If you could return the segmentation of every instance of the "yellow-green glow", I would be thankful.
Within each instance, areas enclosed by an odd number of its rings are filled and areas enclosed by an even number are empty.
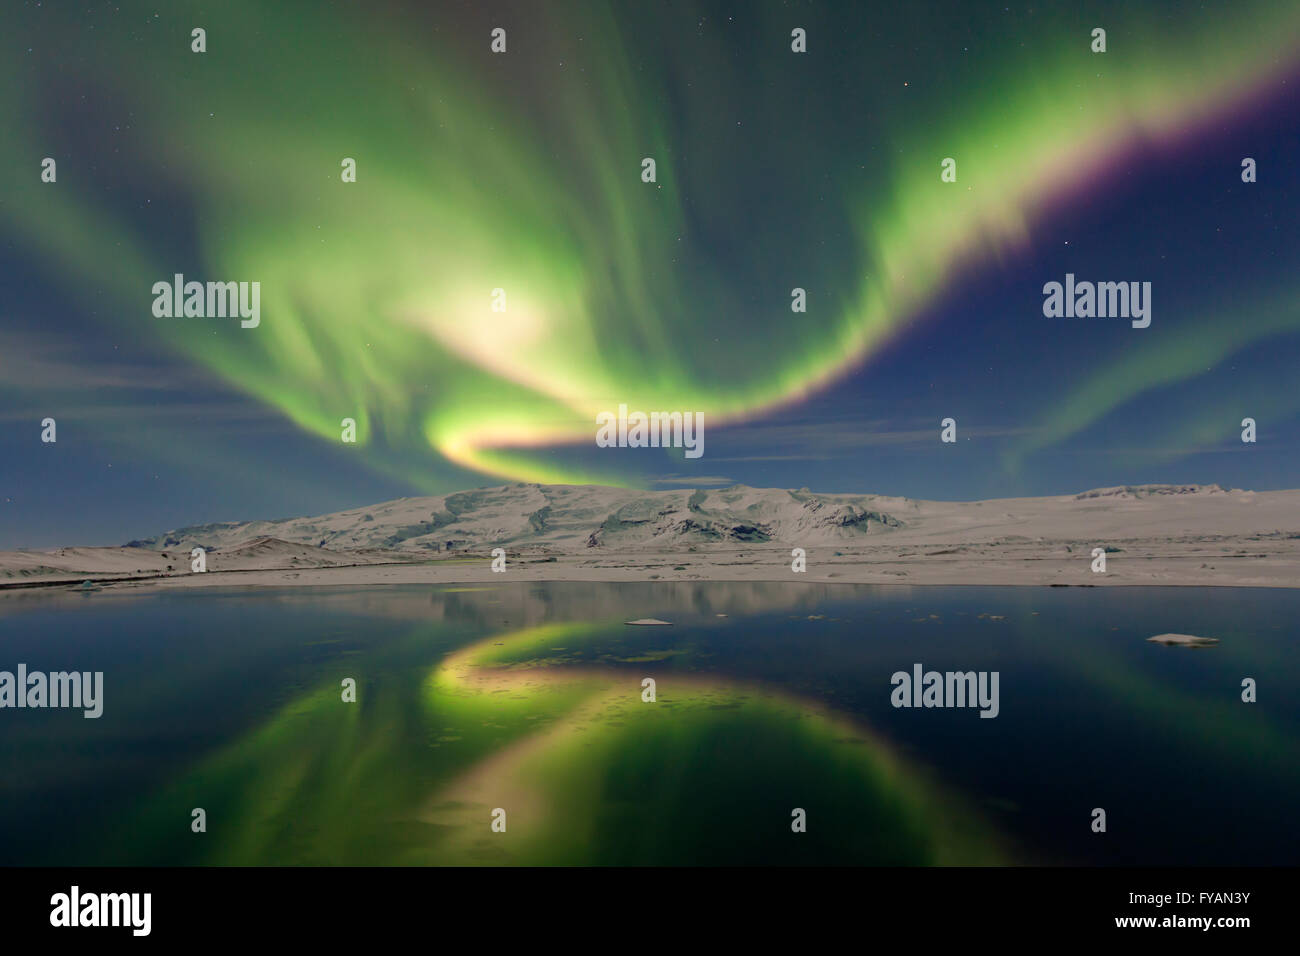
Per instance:
[[[618,24],[607,12],[592,12],[572,69],[522,54],[507,82],[454,35],[415,37],[320,10],[233,2],[203,58],[161,26],[146,39],[157,65],[148,80],[123,77],[88,44],[83,52],[132,105],[138,139],[130,160],[178,189],[192,205],[203,277],[260,281],[263,321],[256,330],[150,317],[148,286],[182,268],[173,249],[161,247],[79,182],[69,162],[57,190],[19,181],[0,213],[33,249],[117,298],[113,319],[136,331],[146,324],[177,349],[325,440],[337,441],[342,418],[355,418],[374,467],[403,473],[434,489],[447,464],[511,479],[550,482],[629,481],[625,462],[598,468],[579,463],[592,446],[595,414],[617,408],[700,412],[709,426],[746,419],[802,397],[858,367],[965,268],[1017,253],[1051,205],[1096,181],[1127,148],[1144,140],[1169,142],[1269,90],[1297,63],[1300,9],[1293,4],[1246,4],[1230,18],[1185,18],[1175,29],[1134,12],[1109,25],[1111,51],[1089,54],[1087,37],[1063,25],[1035,49],[1020,49],[980,88],[884,110],[877,120],[890,158],[868,176],[827,187],[850,209],[856,235],[827,250],[826,276],[806,316],[789,313],[788,287],[774,289],[769,307],[753,306],[753,287],[769,279],[758,262],[780,261],[782,223],[751,239],[756,265],[730,269],[679,254],[693,219],[710,216],[710,185],[679,160],[659,79],[634,67]],[[8,89],[0,106],[8,136],[0,153],[18,169],[42,155],[31,101]],[[529,40],[548,56],[574,42],[559,26]],[[275,43],[274,81],[249,68],[266,56],[266,41],[288,30],[293,42]],[[545,90],[547,107],[505,92],[524,78]],[[759,59],[740,68],[781,85],[784,66]],[[656,157],[658,183],[640,181],[640,159]],[[940,159],[957,159],[958,182],[940,182]],[[341,158],[357,160],[358,182],[340,181]],[[492,311],[494,289],[506,291],[506,311]],[[737,176],[754,158],[737,155]],[[727,81],[709,95],[726,100]]]

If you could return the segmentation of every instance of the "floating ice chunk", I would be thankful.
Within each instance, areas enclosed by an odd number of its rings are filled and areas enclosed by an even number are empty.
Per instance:
[[[1147,638],[1148,642],[1158,643],[1168,646],[1204,647],[1214,646],[1220,642],[1217,638],[1204,637],[1174,633],[1166,633]]]

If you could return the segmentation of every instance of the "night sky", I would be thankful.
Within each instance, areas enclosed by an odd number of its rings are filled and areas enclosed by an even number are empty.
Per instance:
[[[605,482],[647,488],[755,485],[956,499],[1072,493],[1099,486],[1177,481],[1266,490],[1300,486],[1300,5],[1292,2],[999,4],[987,3],[309,3],[226,0],[219,3],[5,4],[0,29],[0,548],[117,543],[186,524],[322,513],[391,498],[513,482]],[[618,407],[701,412],[706,451],[596,448],[594,415]],[[245,330],[235,318],[155,318],[151,286],[178,273],[193,281],[260,281],[261,325]],[[1151,327],[1135,330],[1125,318],[1045,318],[1043,286],[1070,273],[1080,280],[1152,283]],[[343,417],[358,421],[358,443],[339,440]],[[958,442],[940,442],[940,421],[955,418]],[[1258,421],[1258,442],[1241,442],[1242,418]],[[41,443],[43,418],[57,420],[57,443]],[[807,30],[807,53],[791,52],[792,29]],[[42,158],[57,160],[57,182],[41,182]],[[807,313],[791,312],[793,288],[807,290]],[[191,52],[192,28],[206,29],[206,53]],[[341,181],[342,158],[356,159],[357,182]],[[507,312],[491,312],[492,289],[506,289]],[[1106,53],[1091,52],[1093,27],[1106,29]],[[1242,182],[1242,158],[1256,160],[1258,182]],[[490,51],[493,28],[506,29],[506,53]],[[642,182],[642,158],[655,158],[657,181]],[[956,183],[939,176],[946,157],[957,160]]]

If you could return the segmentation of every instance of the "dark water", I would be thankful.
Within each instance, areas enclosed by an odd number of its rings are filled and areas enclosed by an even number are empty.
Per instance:
[[[104,671],[104,716],[94,721],[68,710],[0,710],[0,864],[963,863],[1293,864],[1300,855],[1300,591],[1168,588],[929,588],[721,584],[522,584],[497,587],[238,590],[5,595],[0,601],[0,669]],[[924,669],[999,672],[999,716],[981,720],[976,709],[891,707],[892,673]],[[1219,637],[1220,645],[1202,650],[1153,646],[1144,638],[1169,631]],[[627,627],[621,622],[646,616],[672,621],[672,627]],[[1241,680],[1258,682],[1258,703],[1241,702]],[[191,832],[193,809],[206,811],[207,832]],[[1092,832],[1093,808],[1106,810],[1106,833]],[[357,702],[342,701],[343,679],[356,679]],[[791,832],[794,809],[805,811],[807,832]],[[655,680],[655,702],[642,701],[642,679]],[[496,809],[505,811],[505,833],[490,828]]]

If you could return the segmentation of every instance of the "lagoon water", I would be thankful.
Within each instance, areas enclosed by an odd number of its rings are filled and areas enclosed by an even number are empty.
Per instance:
[[[104,716],[88,721],[77,711],[0,709],[0,865],[20,864],[1144,864],[1285,864],[1300,855],[1300,590],[1163,588],[924,588],[762,583],[552,584],[464,587],[217,589],[8,594],[0,598],[0,669],[104,671]],[[999,672],[999,716],[982,720],[977,709],[895,709],[889,676],[919,663],[926,669]],[[1163,648],[1144,639],[1170,630],[1220,638],[1212,649]],[[1241,702],[1241,680],[1258,682],[1258,703]],[[625,627],[635,618],[663,618],[671,627]],[[1092,810],[1106,809],[1107,832],[1092,832]],[[206,811],[206,833],[191,832],[193,809]],[[356,680],[357,702],[342,701],[343,679]],[[791,832],[794,809],[806,812],[806,833]],[[643,701],[643,678],[655,680],[656,701]],[[504,810],[505,833],[491,829],[495,809]]]

